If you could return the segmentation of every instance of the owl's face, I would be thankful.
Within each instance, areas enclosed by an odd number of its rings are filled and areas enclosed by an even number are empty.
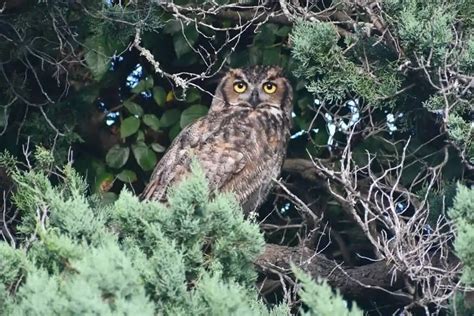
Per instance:
[[[244,107],[254,109],[273,109],[282,111],[286,114],[291,114],[292,98],[292,88],[288,81],[282,74],[282,70],[278,67],[260,66],[250,68],[236,69],[230,70],[227,75],[223,78],[217,89],[216,94],[211,110],[218,110],[228,106],[235,107]]]

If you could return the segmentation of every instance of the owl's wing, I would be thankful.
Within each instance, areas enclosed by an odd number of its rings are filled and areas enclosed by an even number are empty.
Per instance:
[[[249,157],[245,155],[245,146],[239,149],[229,136],[231,127],[213,124],[209,124],[208,117],[203,117],[187,127],[178,135],[170,146],[167,152],[161,159],[155,168],[149,183],[144,190],[141,196],[142,199],[161,200],[165,200],[168,188],[179,181],[190,172],[190,166],[192,158],[195,157],[200,163],[206,175],[211,190],[221,190],[230,178],[242,170],[245,166]]]

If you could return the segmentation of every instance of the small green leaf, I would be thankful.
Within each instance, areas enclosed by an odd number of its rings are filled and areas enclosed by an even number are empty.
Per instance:
[[[140,121],[137,117],[133,116],[130,116],[122,121],[120,128],[120,133],[122,138],[125,138],[134,134],[138,131],[140,125]]]
[[[184,26],[183,32],[177,32],[173,37],[173,42],[176,55],[179,58],[187,53],[192,51],[192,46],[196,41],[198,37],[198,33],[194,25]],[[183,35],[184,32],[184,37]]]
[[[136,141],[144,141],[145,139],[145,135],[143,131],[141,130],[140,129],[137,133]]]
[[[268,65],[275,65],[279,64],[280,60],[280,48],[276,47],[271,47],[273,48],[268,48],[263,50],[263,54],[262,58],[263,60],[263,64]]]
[[[159,86],[155,86],[153,89],[153,95],[154,101],[158,104],[156,105],[162,106],[165,104],[166,100],[166,92],[163,88]]]
[[[137,94],[150,89],[153,87],[154,83],[153,77],[149,76],[147,76],[147,77],[139,81],[137,85],[131,89],[131,92],[135,94]]]
[[[128,161],[130,150],[128,147],[122,147],[118,144],[111,147],[106,155],[106,163],[109,167],[114,168],[121,168]]]
[[[285,26],[280,27],[275,33],[277,36],[284,37],[288,36],[289,32],[290,34],[291,28],[289,26],[283,25]]]
[[[117,178],[123,182],[128,183],[134,182],[137,180],[137,176],[135,172],[134,171],[125,169],[126,170],[122,170],[117,176]]]
[[[131,114],[139,116],[142,116],[144,112],[142,107],[136,103],[135,103],[131,101],[127,100],[123,102],[124,105]]]
[[[244,67],[248,63],[250,59],[249,54],[249,50],[245,50],[243,51],[239,51],[232,54],[229,58],[230,66],[234,68],[239,68]]]
[[[191,88],[193,89],[189,89],[186,93],[186,98],[185,98],[187,103],[193,103],[200,100],[201,99],[201,95],[199,91],[197,89]]]
[[[181,112],[177,109],[170,109],[166,111],[165,111],[161,117],[160,120],[160,125],[163,127],[169,127],[173,125],[180,120],[180,118]]]
[[[145,82],[143,81],[139,81],[131,90],[132,93],[137,94],[141,92],[145,91]]]
[[[75,101],[73,102],[82,102],[82,104],[87,104],[92,103],[96,100],[99,95],[100,91],[100,89],[99,85],[89,85],[81,89],[81,93],[75,95],[70,97]]]
[[[107,71],[109,68],[109,58],[108,58],[97,52],[92,50],[91,50],[85,53],[85,59],[89,69],[92,73],[95,79],[95,80],[99,81]]]
[[[88,67],[91,72],[94,76],[94,79],[98,81],[103,78],[106,72],[110,69],[110,65],[111,57],[119,51],[122,51],[124,47],[124,42],[112,37],[106,35],[106,32],[96,33],[97,34],[88,37],[84,43],[84,47],[86,50],[85,55],[85,59]]]
[[[252,64],[257,64],[261,63],[262,57],[262,51],[261,47],[255,46],[253,46],[248,49],[249,54],[247,63]]]
[[[172,140],[178,135],[181,130],[181,127],[179,122],[177,122],[169,131],[168,135],[170,140]]]
[[[207,106],[201,105],[193,105],[183,111],[181,115],[180,124],[181,128],[183,128],[189,124],[193,122],[199,118],[207,114],[208,110]]]
[[[260,31],[254,38],[254,44],[259,44],[265,46],[271,45],[274,44],[276,38],[275,34],[277,30],[277,25],[270,23],[266,23],[268,24],[264,24],[260,29]]]
[[[138,143],[132,145],[132,151],[137,162],[142,169],[146,171],[151,170],[155,167],[157,161],[156,154],[143,142],[136,142]]]
[[[161,153],[165,151],[166,149],[167,148],[163,146],[158,143],[152,143],[151,146],[154,151],[158,153]]]
[[[179,58],[188,52],[192,50],[191,49],[186,41],[180,33],[177,33],[174,37],[173,39],[174,47],[177,58]]]
[[[160,127],[160,121],[156,115],[152,114],[145,114],[143,117],[143,121],[145,125],[156,131],[158,131]]]
[[[166,23],[163,30],[165,34],[173,34],[179,32],[181,32],[181,22],[180,24],[179,20],[171,19],[166,22]]]

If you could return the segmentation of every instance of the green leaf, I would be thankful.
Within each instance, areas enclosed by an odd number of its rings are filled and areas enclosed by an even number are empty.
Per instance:
[[[179,32],[181,32],[181,24],[178,20],[174,19],[171,19],[167,21],[163,29],[164,33],[169,34],[173,34]]]
[[[268,48],[263,50],[263,54],[262,58],[263,64],[268,65],[274,65],[279,64],[280,60],[280,48],[278,47],[271,47],[273,48]]]
[[[200,100],[201,99],[201,95],[199,91],[197,89],[191,88],[193,89],[189,89],[186,93],[186,97],[185,99],[187,103],[192,103]]]
[[[148,90],[153,88],[154,84],[154,80],[152,76],[147,76],[145,79],[145,89]]]
[[[141,92],[145,91],[145,83],[142,79],[142,81],[139,81],[131,90],[132,93],[137,94]]]
[[[288,36],[289,32],[290,34],[291,28],[289,26],[283,25],[285,26],[280,27],[275,33],[277,36],[284,37]]]
[[[276,33],[278,27],[274,24],[270,23],[267,23],[262,26],[259,33],[255,36],[254,41],[255,44],[259,44],[264,46],[268,46],[269,45],[274,44],[276,37],[275,33]]]
[[[151,170],[155,167],[157,161],[156,154],[143,142],[136,142],[138,143],[132,145],[132,151],[135,158],[137,162],[142,169],[146,171]]]
[[[143,123],[152,129],[156,131],[158,131],[160,127],[160,121],[156,115],[152,114],[145,114],[143,117]]]
[[[99,81],[108,70],[109,68],[110,58],[104,54],[104,48],[100,43],[95,43],[96,39],[90,38],[85,41],[85,46],[92,48],[86,52],[84,57],[87,65],[90,71],[93,75],[95,80]]]
[[[194,45],[198,37],[198,33],[193,23],[190,25],[184,27],[183,32],[177,32],[173,37],[173,42],[176,55],[179,58],[187,53],[192,51],[192,45]],[[184,32],[184,37],[183,35]]]
[[[125,169],[126,170],[122,170],[117,176],[117,178],[123,182],[129,183],[134,182],[137,180],[137,176],[135,172],[134,171]]]
[[[93,75],[95,80],[99,81],[110,68],[110,64],[111,58],[117,51],[121,51],[124,47],[124,42],[126,41],[121,41],[106,35],[106,32],[101,32],[86,38],[84,45],[86,49],[85,58],[87,65],[89,69]]]
[[[142,116],[144,112],[142,107],[136,103],[135,103],[131,101],[127,100],[123,102],[123,104],[131,114],[139,116]]]
[[[110,148],[106,155],[106,163],[109,167],[114,168],[121,168],[128,160],[130,152],[130,149],[127,147],[123,147],[117,144]]]
[[[99,85],[89,85],[81,89],[81,91],[79,94],[71,95],[72,100],[74,100],[74,102],[82,102],[82,104],[87,104],[92,103],[96,100],[100,93],[100,89]]]
[[[230,66],[234,68],[238,68],[245,67],[249,62],[250,58],[249,54],[249,50],[245,50],[243,51],[237,51],[231,55],[229,59],[230,65]]]
[[[172,140],[178,135],[181,130],[181,127],[179,122],[177,122],[169,131],[168,135],[170,140]]]
[[[177,109],[170,109],[166,111],[165,111],[161,117],[160,120],[160,125],[163,127],[169,127],[173,125],[180,120],[180,118],[181,112]]]
[[[138,131],[140,125],[140,121],[137,117],[133,116],[130,116],[122,121],[120,128],[120,133],[122,138],[125,138],[134,134]]]
[[[132,93],[137,94],[150,89],[153,87],[154,83],[153,77],[149,76],[147,76],[147,77],[143,79],[134,87],[131,90]]]
[[[163,146],[158,143],[153,143],[152,142],[151,147],[155,152],[160,153],[164,152],[166,149],[167,148]]]
[[[183,128],[189,124],[193,122],[199,118],[207,114],[208,110],[207,106],[201,105],[194,105],[184,110],[181,115],[180,124],[181,128]]]
[[[262,51],[261,47],[255,46],[253,46],[248,49],[249,54],[247,63],[254,65],[252,64],[257,64],[261,63],[262,57]]]
[[[143,131],[141,130],[140,129],[137,133],[136,141],[144,141],[145,139],[145,135]]]
[[[181,34],[177,33],[173,39],[175,51],[177,58],[180,58],[185,54],[191,50],[191,49],[186,41],[182,36]]]
[[[156,105],[162,106],[165,104],[166,100],[166,92],[163,88],[159,86],[155,86],[153,89],[153,95],[154,101],[158,104]]]

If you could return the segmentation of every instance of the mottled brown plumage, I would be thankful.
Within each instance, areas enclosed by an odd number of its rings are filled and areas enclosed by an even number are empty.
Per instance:
[[[272,179],[279,176],[288,142],[292,108],[292,89],[288,81],[282,74],[279,68],[258,66],[251,68],[230,70],[218,86],[208,114],[188,126],[178,135],[156,167],[147,186],[142,194],[143,199],[165,200],[168,187],[184,178],[189,173],[191,158],[196,157],[204,170],[212,191],[233,192],[246,213],[256,210],[266,198],[271,187]]]

